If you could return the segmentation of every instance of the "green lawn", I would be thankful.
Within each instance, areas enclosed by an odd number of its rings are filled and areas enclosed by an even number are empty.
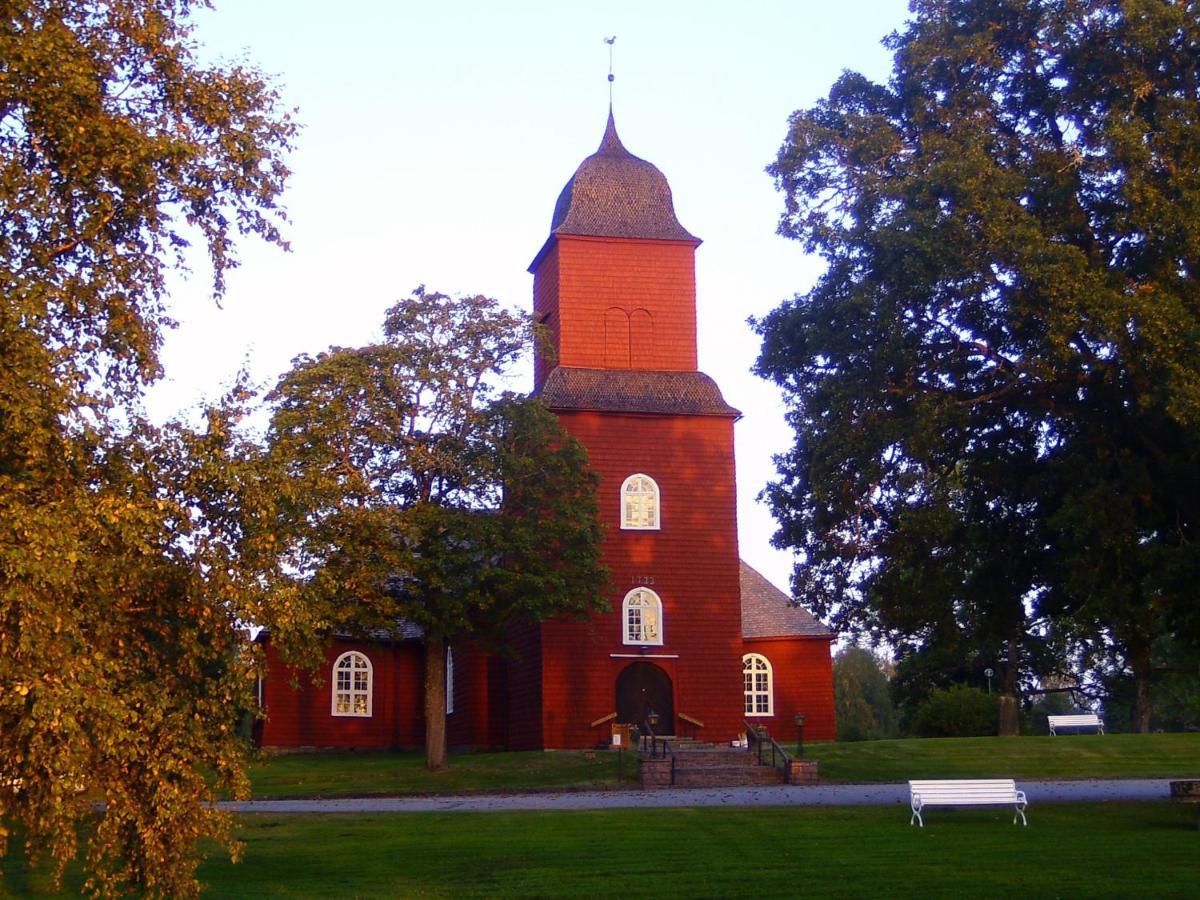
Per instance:
[[[585,752],[550,752],[477,753],[451,756],[446,771],[428,772],[423,753],[348,753],[294,754],[270,757],[250,766],[254,797],[323,797],[408,794],[443,794],[470,791],[506,791],[559,788],[596,788],[636,785],[637,767],[635,756],[607,751]],[[623,769],[623,781],[618,782],[618,769]]]
[[[1063,779],[1200,777],[1200,733],[1176,733],[1172,734],[1128,734],[928,739],[913,739],[848,743],[814,742],[805,744],[805,758],[818,759],[822,783],[900,782],[915,778],[942,777],[1012,777],[1018,779]],[[784,745],[790,752],[796,745]]]
[[[811,742],[805,745],[805,756],[819,760],[822,783],[899,782],[922,777],[999,777],[1060,779],[1176,777],[1200,777],[1200,734],[1118,734],[1007,738],[919,739],[851,743]],[[477,753],[451,757],[448,770],[434,774],[426,770],[421,753],[360,753],[296,754],[268,758],[250,767],[255,797],[360,796],[630,786],[636,782],[636,763],[628,753],[624,758],[624,781],[618,782],[618,756],[614,752],[559,752]]]
[[[236,866],[214,856],[201,867],[208,897],[483,897],[680,896],[725,898],[735,896],[909,897],[1000,896],[1195,897],[1200,843],[1194,809],[1160,803],[1031,806],[1029,828],[1012,825],[1010,812],[987,810],[934,810],[923,829],[909,826],[906,807],[722,808],[552,813],[467,813],[360,816],[245,816],[240,820],[246,858]],[[45,882],[9,861],[4,864],[7,891],[33,896]],[[67,894],[79,889],[75,875]]]

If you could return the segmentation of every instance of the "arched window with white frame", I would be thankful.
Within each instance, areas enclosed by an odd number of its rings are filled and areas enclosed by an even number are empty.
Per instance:
[[[638,473],[629,476],[624,480],[621,490],[621,530],[660,530],[660,492],[657,483],[648,475]]]
[[[631,591],[625,596],[622,608],[624,628],[624,643],[632,645],[663,645],[663,620],[661,599],[655,592],[647,588],[638,588]]]
[[[773,676],[771,664],[764,655],[751,653],[743,656],[744,696],[744,711],[747,716],[773,716]]]
[[[372,666],[368,658],[362,653],[352,651],[341,654],[334,663],[331,705],[331,711],[333,716],[372,717]]]
[[[445,675],[446,707],[446,715],[453,714],[455,710],[454,659],[452,649],[447,645],[446,652]]]

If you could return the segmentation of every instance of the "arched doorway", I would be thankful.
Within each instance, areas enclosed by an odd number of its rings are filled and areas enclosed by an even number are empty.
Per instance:
[[[616,708],[619,722],[633,724],[644,731],[646,727],[646,717],[652,711],[658,714],[660,720],[654,730],[657,735],[672,735],[675,731],[672,683],[670,677],[662,668],[648,662],[635,662],[626,667],[618,676],[616,683]]]

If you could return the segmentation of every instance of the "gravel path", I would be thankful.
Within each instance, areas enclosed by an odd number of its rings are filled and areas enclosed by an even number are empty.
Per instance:
[[[706,806],[774,806],[909,805],[907,784],[843,785],[804,786],[774,786],[660,790],[656,791],[551,792],[522,794],[336,799],[268,800],[220,803],[220,808],[241,813],[361,813],[562,810],[695,807]],[[1031,806],[1044,802],[1090,802],[1163,800],[1169,797],[1169,779],[1139,780],[1049,781],[1018,781],[1018,787],[1025,790]]]

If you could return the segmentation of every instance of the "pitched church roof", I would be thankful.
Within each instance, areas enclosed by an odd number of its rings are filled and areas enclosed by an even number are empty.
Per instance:
[[[744,561],[740,561],[740,577],[743,638],[759,638],[796,636],[833,637],[833,632],[821,623],[804,608],[792,604],[791,598]]]
[[[552,220],[551,234],[564,234],[694,241],[699,241],[679,224],[674,211],[671,191],[666,178],[654,165],[631,154],[620,141],[610,109],[605,133],[598,150],[582,162],[559,196]]]
[[[570,367],[558,367],[550,372],[537,394],[550,409],[659,414],[708,415],[734,418],[742,416],[740,411],[727,404],[714,380],[702,373],[693,371],[614,370]]]

